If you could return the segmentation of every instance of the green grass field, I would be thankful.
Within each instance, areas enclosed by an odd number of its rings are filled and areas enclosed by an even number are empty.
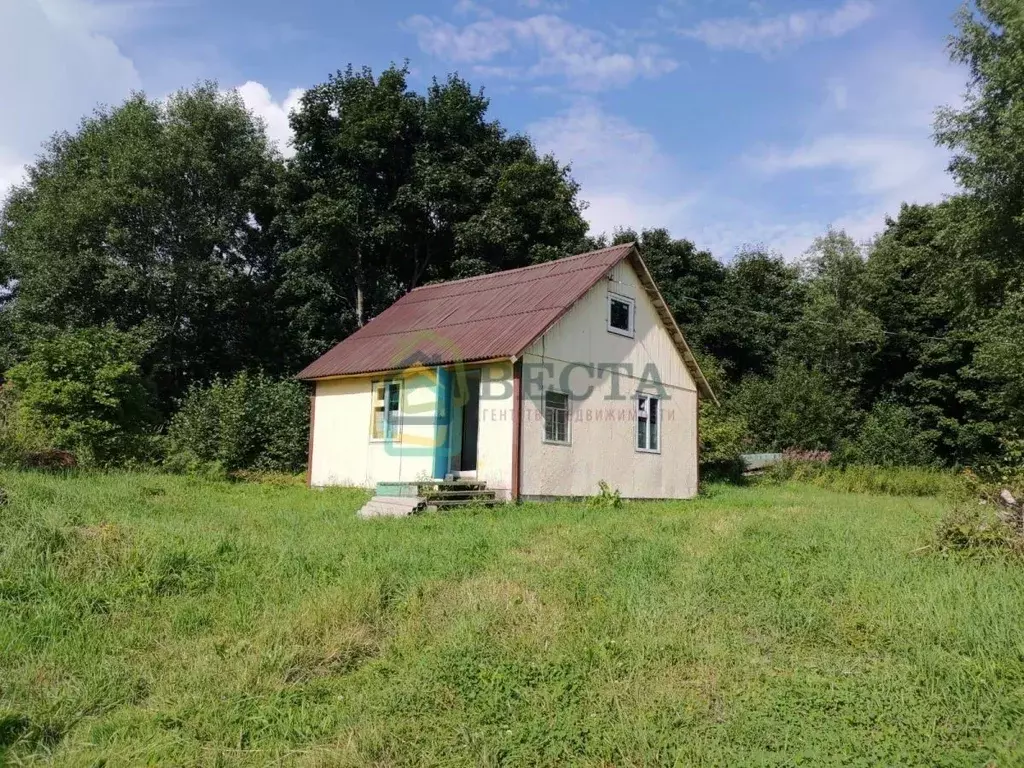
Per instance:
[[[0,472],[9,503],[0,508],[0,749],[7,764],[116,765],[657,765],[1024,765],[1024,567],[1011,561],[949,559],[921,551],[948,504],[940,499],[842,494],[805,486],[717,488],[699,501],[595,510],[582,505],[541,505],[395,520],[358,521],[359,492],[199,481],[161,475],[51,476]]]

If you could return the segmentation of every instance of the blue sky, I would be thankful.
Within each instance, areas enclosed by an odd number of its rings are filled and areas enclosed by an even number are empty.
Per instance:
[[[200,79],[215,78],[225,88],[237,87],[251,108],[266,120],[271,136],[288,152],[287,112],[303,89],[350,63],[380,68],[409,59],[415,88],[455,70],[491,96],[491,113],[511,129],[531,133],[540,148],[572,163],[594,232],[662,225],[727,259],[746,243],[763,243],[794,259],[828,226],[842,227],[862,241],[878,231],[903,200],[930,203],[955,190],[945,171],[947,156],[930,141],[933,109],[960,101],[966,74],[949,63],[944,48],[958,0],[612,0],[443,0],[439,2],[363,2],[336,0],[1,0],[0,14],[0,188],[16,180],[50,132],[71,127],[98,102],[116,103],[137,88],[157,97]]]

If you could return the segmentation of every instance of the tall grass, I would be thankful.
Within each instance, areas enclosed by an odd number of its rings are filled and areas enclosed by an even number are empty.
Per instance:
[[[961,497],[969,492],[969,484],[964,477],[948,470],[920,467],[881,467],[857,465],[835,466],[818,462],[787,461],[771,468],[762,480],[772,483],[791,481],[842,492],[926,497],[931,496]]]
[[[8,764],[127,765],[564,765],[1021,764],[1020,721],[1024,706],[1024,570],[998,558],[980,563],[911,554],[928,539],[946,504],[934,498],[850,495],[804,486],[717,488],[702,500],[594,509],[582,504],[535,505],[397,520],[356,520],[361,492],[201,481],[158,475],[85,475],[64,479],[36,474],[0,474],[10,502],[0,509],[0,738]]]

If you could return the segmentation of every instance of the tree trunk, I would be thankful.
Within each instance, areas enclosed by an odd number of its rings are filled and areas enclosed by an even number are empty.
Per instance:
[[[361,252],[357,252],[356,259],[357,270],[356,271],[356,313],[357,327],[361,328],[364,324],[364,273]]]

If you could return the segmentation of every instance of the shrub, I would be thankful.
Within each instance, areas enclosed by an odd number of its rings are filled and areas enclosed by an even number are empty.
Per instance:
[[[148,347],[147,339],[141,331],[122,332],[111,326],[64,331],[33,343],[25,359],[7,372],[12,403],[7,404],[7,428],[15,434],[15,458],[33,450],[48,448],[73,452],[80,464],[105,466],[143,457],[152,450],[157,412],[151,407],[151,394],[141,373],[140,362]]]
[[[775,376],[771,378],[754,377],[745,379],[740,385],[733,401],[737,410],[747,420],[752,445],[756,450],[776,451],[792,448],[827,450],[833,449],[851,433],[857,419],[851,396],[822,373],[808,369],[797,363],[787,363],[780,366]]]
[[[702,479],[738,481],[742,476],[744,467],[740,456],[743,450],[747,432],[747,422],[743,415],[737,412],[727,404],[717,407],[710,403],[705,402],[700,404],[700,466]]]
[[[866,417],[855,439],[844,444],[836,459],[840,463],[866,464],[883,467],[914,466],[928,466],[935,464],[935,438],[924,431],[914,414],[909,408],[888,402],[878,402]]]
[[[262,472],[296,472],[304,466],[307,454],[309,419],[308,395],[303,385],[293,380],[274,380],[265,376],[243,373],[228,381],[218,380],[206,388],[195,386],[188,393],[180,409],[171,420],[167,437],[167,465],[171,470],[209,473],[212,468],[220,473],[247,470]]]
[[[745,446],[748,427],[746,418],[731,401],[730,388],[719,361],[710,355],[698,353],[698,361],[712,389],[716,393],[722,405],[717,406],[707,401],[700,401],[699,427],[700,447],[700,472],[702,480],[739,482],[742,478],[744,466],[740,458]]]
[[[0,386],[0,466],[23,466],[28,456],[46,448],[45,440],[38,430],[27,424],[23,414],[19,411],[13,389],[9,386],[5,387]]]

